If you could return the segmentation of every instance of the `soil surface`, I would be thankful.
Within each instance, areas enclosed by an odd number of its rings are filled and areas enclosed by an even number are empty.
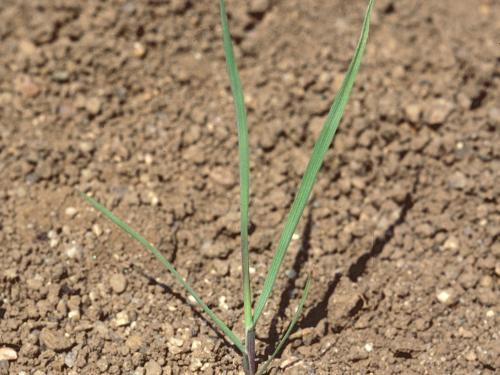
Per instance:
[[[222,49],[217,2],[186,0],[113,1],[1,0],[0,27],[0,374],[241,374],[240,357],[205,318],[159,263],[149,254],[82,201],[76,190],[91,193],[160,248],[210,305],[240,335],[242,331],[242,296],[240,285],[237,142],[233,107]],[[460,1],[377,0],[365,57],[333,148],[328,152],[310,203],[283,265],[283,272],[257,330],[259,361],[265,360],[290,320],[309,272],[314,284],[300,323],[271,373],[304,374],[490,374],[500,373],[500,29],[500,2],[492,0]],[[286,216],[315,139],[352,56],[366,5],[366,1],[276,0],[230,0],[227,4],[249,115],[251,154],[251,252],[253,292],[258,295]]]

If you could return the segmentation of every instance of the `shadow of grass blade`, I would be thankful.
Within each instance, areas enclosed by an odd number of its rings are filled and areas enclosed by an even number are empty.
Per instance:
[[[302,292],[302,295],[295,313],[288,327],[275,350],[258,372],[258,375],[264,374],[272,361],[281,350],[288,339],[302,313],[303,307],[307,298],[311,284],[311,279],[309,275],[305,286]]]
[[[100,212],[107,218],[115,224],[122,230],[138,241],[141,245],[152,253],[164,266],[172,275],[186,290],[195,299],[198,304],[210,317],[213,321],[226,335],[229,340],[243,353],[245,353],[245,349],[242,343],[239,339],[229,327],[204,303],[200,297],[184,279],[170,262],[151,244],[143,237],[132,229],[124,222],[103,206],[93,198],[81,193],[82,197],[91,205]]]
[[[301,217],[315,182],[317,174],[323,161],[324,156],[332,141],[341,119],[360,65],[362,56],[366,45],[369,31],[369,21],[374,2],[374,0],[370,0],[365,16],[360,37],[353,57],[339,91],[336,96],[321,132],[316,142],[310,159],[303,176],[300,186],[296,195],[279,241],[277,249],[270,266],[264,284],[262,292],[257,300],[254,312],[254,324],[256,324],[268,300],[274,286],[283,259],[297,225]]]
[[[235,107],[237,128],[238,132],[239,156],[240,184],[240,220],[241,242],[241,256],[242,262],[243,284],[244,317],[246,330],[253,328],[252,307],[249,268],[248,229],[249,220],[248,218],[249,196],[249,150],[248,141],[247,118],[242,87],[234,57],[233,50],[224,0],[220,0],[220,8],[221,24],[223,35],[223,46],[226,58],[226,63]]]

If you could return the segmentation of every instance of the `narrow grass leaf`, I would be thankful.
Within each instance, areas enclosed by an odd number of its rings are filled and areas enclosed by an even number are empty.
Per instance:
[[[369,21],[374,2],[374,0],[370,0],[363,23],[361,35],[351,62],[340,89],[336,96],[321,132],[314,146],[311,157],[304,173],[300,186],[296,195],[279,241],[277,249],[270,266],[264,284],[262,292],[257,300],[254,312],[254,324],[256,324],[270,296],[286,251],[306,205],[325,155],[334,137],[346,105],[357,73],[359,68],[367,40],[369,31]]]
[[[244,355],[245,349],[241,341],[227,325],[204,303],[200,297],[178,272],[172,264],[151,244],[143,237],[135,231],[124,222],[103,206],[93,198],[82,193],[83,198],[98,211],[137,241],[145,248],[151,252],[164,266],[172,275],[186,290],[194,298],[198,304],[210,317],[217,326],[225,333],[228,338]]]
[[[302,313],[303,307],[307,298],[311,284],[311,280],[310,276],[308,276],[305,287],[304,287],[300,301],[295,313],[288,327],[275,350],[272,354],[259,370],[258,375],[262,375],[266,372],[268,367],[272,361],[281,350],[288,339]]]
[[[246,330],[253,328],[252,307],[249,268],[248,231],[249,181],[249,152],[248,139],[247,120],[242,87],[234,57],[234,55],[228,23],[224,0],[220,0],[220,9],[221,23],[223,35],[223,45],[226,58],[226,63],[235,107],[237,128],[238,132],[239,154],[240,188],[240,220],[241,242],[241,256],[242,262],[243,284],[244,317]]]

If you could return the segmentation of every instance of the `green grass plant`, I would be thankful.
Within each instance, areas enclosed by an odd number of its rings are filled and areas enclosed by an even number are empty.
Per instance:
[[[240,198],[241,257],[242,271],[243,317],[245,332],[244,340],[240,339],[215,313],[203,300],[167,259],[148,241],[93,198],[83,193],[83,197],[96,209],[153,254],[172,275],[177,282],[193,297],[201,308],[242,354],[244,371],[246,375],[264,374],[273,358],[280,352],[300,317],[311,285],[311,279],[308,277],[297,308],[287,329],[270,357],[257,369],[255,346],[255,332],[258,321],[272,292],[285,255],[313,188],[317,174],[338,127],[350,94],[357,73],[359,69],[368,36],[370,17],[375,0],[369,0],[359,40],[353,57],[318,138],[314,146],[310,160],[306,168],[286,221],[261,291],[253,306],[249,267],[250,263],[249,258],[248,232],[249,216],[249,154],[247,120],[242,87],[235,61],[224,1],[220,0],[220,13],[226,62],[235,108],[239,150]]]

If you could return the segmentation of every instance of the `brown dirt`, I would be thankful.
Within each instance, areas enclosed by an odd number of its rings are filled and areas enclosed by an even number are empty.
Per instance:
[[[238,234],[237,142],[232,103],[225,71],[216,1],[173,0],[121,1],[2,0],[0,11],[0,300],[0,350],[12,360],[0,362],[0,374],[237,374],[240,370],[239,356],[200,315],[172,279],[153,258],[82,202],[75,189],[91,192],[166,253],[212,307],[240,334],[242,329]],[[258,330],[260,359],[264,357],[289,320],[308,272],[312,272],[314,282],[303,320],[272,371],[293,374],[489,374],[500,372],[500,208],[498,199],[500,191],[500,29],[498,0],[377,1],[366,55],[341,128],[318,179],[313,199],[286,259],[284,270]],[[365,1],[275,0],[246,2],[234,0],[227,3],[249,110],[251,149],[251,234],[254,292],[258,294],[286,213],[318,131],[349,61],[359,32]]]

